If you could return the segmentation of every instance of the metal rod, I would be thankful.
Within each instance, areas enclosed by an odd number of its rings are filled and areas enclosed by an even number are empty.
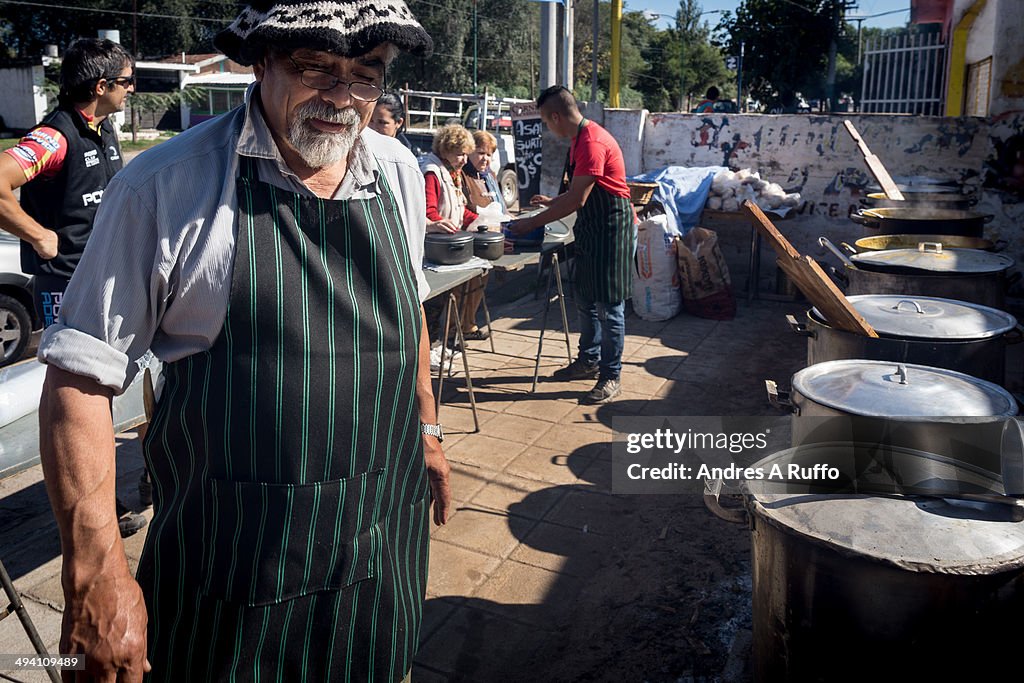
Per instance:
[[[565,301],[557,252],[552,255],[552,265],[554,269],[557,291],[557,295],[560,307],[567,352],[568,361],[572,363],[572,358],[571,343],[569,335],[567,316],[565,306]]]
[[[31,619],[4,566],[0,560],[0,583],[10,602],[9,611],[13,611],[18,617],[36,653],[45,658],[49,655]],[[52,666],[46,666],[45,670],[53,683],[61,683],[61,677],[56,668]]]

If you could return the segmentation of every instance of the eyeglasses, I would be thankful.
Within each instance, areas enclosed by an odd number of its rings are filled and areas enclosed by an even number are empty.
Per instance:
[[[300,71],[300,81],[304,86],[317,90],[324,91],[333,89],[340,84],[348,87],[349,93],[353,99],[366,102],[374,102],[384,95],[384,91],[372,83],[359,81],[351,82],[343,81],[329,72],[315,69],[304,69],[297,64],[290,55],[289,58],[296,70]]]
[[[127,77],[114,77],[106,79],[108,83],[112,83],[120,86],[126,88],[136,85],[135,84],[136,79],[134,75]]]

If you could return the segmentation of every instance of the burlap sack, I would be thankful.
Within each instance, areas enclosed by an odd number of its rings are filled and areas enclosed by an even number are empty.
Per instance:
[[[684,308],[693,315],[718,320],[732,319],[737,311],[727,265],[718,243],[716,232],[696,226],[679,241],[677,249],[681,291]]]

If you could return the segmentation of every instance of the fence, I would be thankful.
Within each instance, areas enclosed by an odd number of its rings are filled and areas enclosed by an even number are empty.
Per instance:
[[[901,113],[927,115],[942,115],[944,107],[947,49],[938,32],[928,32],[879,37],[868,42],[865,52],[861,99],[861,113]]]

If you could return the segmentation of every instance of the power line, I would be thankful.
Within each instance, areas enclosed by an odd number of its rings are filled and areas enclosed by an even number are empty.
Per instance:
[[[111,14],[132,16],[134,12],[128,11],[78,7],[66,5],[48,4],[18,0],[0,0],[0,4],[78,11],[82,12]],[[136,16],[153,18],[176,19],[183,20],[211,22],[225,24],[230,23],[230,19],[215,19],[200,17],[138,12]]]

